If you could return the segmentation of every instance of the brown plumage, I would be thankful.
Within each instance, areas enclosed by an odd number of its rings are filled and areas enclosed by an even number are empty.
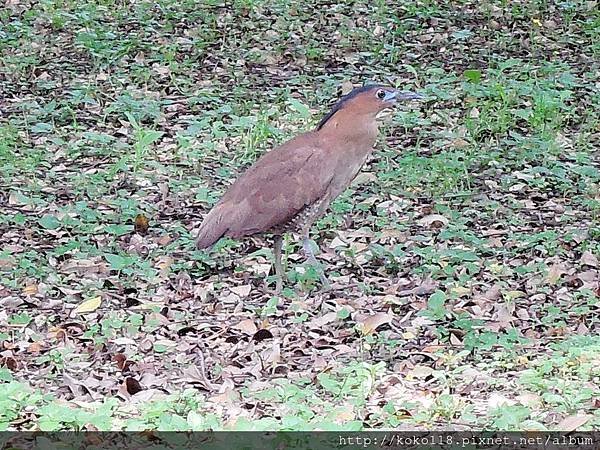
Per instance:
[[[268,232],[275,234],[275,266],[277,277],[277,291],[281,290],[283,273],[281,265],[281,234],[295,230],[302,234],[304,249],[311,263],[316,263],[308,237],[310,227],[314,221],[324,214],[330,204],[352,181],[372,151],[377,137],[377,126],[376,115],[381,111],[394,105],[396,101],[420,98],[417,94],[400,92],[392,88],[376,85],[358,88],[340,99],[329,113],[323,118],[314,131],[303,133],[262,156],[234,182],[220,200],[206,216],[198,232],[197,247],[201,249],[211,246],[222,237],[238,238]]]

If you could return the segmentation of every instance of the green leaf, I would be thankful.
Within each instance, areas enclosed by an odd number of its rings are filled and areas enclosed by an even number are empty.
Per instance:
[[[428,306],[426,312],[432,318],[438,320],[443,320],[446,314],[446,310],[444,306],[446,300],[446,296],[443,291],[437,290],[429,298],[427,304]]]
[[[279,298],[274,296],[267,301],[266,306],[268,307],[275,308],[279,303]]]
[[[159,131],[149,130],[144,130],[143,134],[141,136],[139,141],[140,145],[145,146],[143,147],[148,146],[158,140],[163,134],[163,133]]]
[[[106,226],[104,230],[107,233],[112,234],[117,236],[121,236],[132,232],[133,230],[133,226],[129,225],[116,224],[113,224]]]
[[[474,69],[468,69],[463,72],[464,77],[470,82],[475,83],[479,83],[482,77],[481,71]]]
[[[339,310],[338,310],[336,315],[338,319],[343,319],[341,320],[347,319],[350,315],[349,309],[343,308]]]
[[[36,133],[48,133],[52,131],[53,129],[53,125],[48,123],[37,123],[31,127],[31,132]]]
[[[34,202],[32,198],[18,191],[11,191],[9,196],[12,200],[14,202],[17,204],[23,205],[27,205],[34,204]]]
[[[17,314],[12,315],[9,319],[9,323],[15,325],[26,325],[30,323],[32,319],[32,317],[26,312],[22,312]]]
[[[50,420],[41,420],[38,422],[38,426],[41,431],[55,431],[60,429],[60,423],[56,421]]]
[[[61,227],[61,223],[60,222],[54,215],[47,214],[43,216],[38,220],[39,225],[46,229],[50,229],[53,230],[57,229]]]
[[[168,349],[168,347],[163,344],[157,343],[156,342],[153,346],[154,351],[158,353],[165,353]]]
[[[298,100],[292,97],[291,96],[288,100],[288,104],[289,103],[291,108],[303,118],[305,119],[311,116],[310,110],[307,106]]]
[[[119,271],[129,266],[130,264],[130,258],[126,258],[122,256],[115,254],[104,254],[105,258],[110,265],[112,270],[116,270]]]
[[[0,368],[0,382],[10,382],[14,380],[13,376],[9,369],[4,368]],[[0,431],[2,431],[1,428]]]
[[[466,29],[462,30],[459,30],[452,33],[451,35],[454,39],[459,40],[466,40],[470,38],[473,34],[474,33],[470,30]]]

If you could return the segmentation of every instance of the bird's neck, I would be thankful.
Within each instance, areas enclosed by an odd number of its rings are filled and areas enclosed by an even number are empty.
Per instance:
[[[366,152],[371,150],[377,138],[378,124],[376,120],[376,114],[358,114],[348,111],[340,110],[328,121],[324,125],[319,131],[320,136],[327,141],[356,144],[356,148]]]

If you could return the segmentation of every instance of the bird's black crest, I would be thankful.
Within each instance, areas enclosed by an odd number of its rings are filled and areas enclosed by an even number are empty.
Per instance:
[[[321,120],[317,126],[315,130],[317,131],[321,129],[333,116],[337,112],[344,107],[345,103],[355,97],[359,94],[376,88],[381,88],[385,86],[375,84],[371,84],[356,88],[347,94],[343,96],[335,103],[330,112],[327,113]]]

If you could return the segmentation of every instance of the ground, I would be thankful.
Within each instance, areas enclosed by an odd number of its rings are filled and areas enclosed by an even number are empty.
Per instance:
[[[600,15],[597,1],[395,1],[301,2],[297,0],[172,1],[9,0],[0,13],[0,380],[0,429],[41,430],[74,429],[348,429],[391,427],[399,429],[592,429],[600,426],[600,222]],[[316,123],[344,89],[367,82],[381,82],[426,94],[424,102],[403,106],[385,119],[375,153],[359,177],[312,230],[333,288],[322,292],[315,269],[305,266],[299,243],[292,235],[286,241],[288,288],[275,297],[270,242],[224,240],[210,252],[196,250],[192,239],[203,216],[236,176],[262,153]]]

